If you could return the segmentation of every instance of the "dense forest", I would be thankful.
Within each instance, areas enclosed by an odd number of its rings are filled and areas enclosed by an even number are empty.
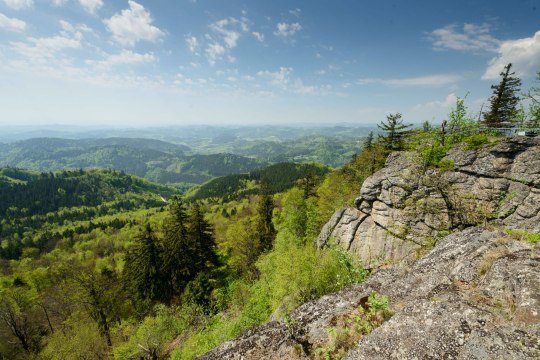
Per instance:
[[[236,336],[249,327],[279,318],[292,327],[287,315],[301,304],[365,279],[370,273],[342,247],[315,248],[313,241],[336,208],[353,204],[361,182],[381,168],[391,151],[414,151],[419,154],[418,165],[425,171],[447,171],[454,163],[443,159],[447,152],[456,145],[469,149],[500,141],[499,125],[491,115],[482,119],[469,115],[464,99],[458,98],[443,127],[436,127],[427,122],[414,130],[397,112],[381,122],[379,137],[371,133],[362,140],[362,151],[357,153],[341,168],[331,171],[323,165],[278,164],[274,167],[210,181],[183,198],[175,189],[112,170],[76,170],[51,173],[37,173],[10,168],[0,169],[1,258],[0,266],[0,358],[15,359],[115,358],[120,359],[191,359]],[[320,358],[339,358],[347,339],[331,348],[315,349],[314,354]],[[522,125],[538,126],[538,105],[532,104]],[[509,108],[497,94],[503,92],[500,84],[494,93],[491,110]],[[387,300],[373,296],[368,301],[387,307]],[[372,330],[378,322],[368,323],[367,332]],[[435,244],[430,242],[423,245],[425,251]],[[513,114],[507,121],[518,123]]]

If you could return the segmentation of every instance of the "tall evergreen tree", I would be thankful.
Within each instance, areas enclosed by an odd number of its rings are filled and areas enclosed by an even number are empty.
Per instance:
[[[166,295],[163,282],[163,277],[160,270],[161,264],[161,252],[156,237],[148,223],[142,232],[137,236],[135,245],[127,253],[125,257],[124,278],[125,285],[134,299],[137,306],[142,314],[149,309],[154,301],[166,301]]]
[[[510,72],[512,64],[510,63],[504,67],[504,71],[500,74],[502,78],[498,85],[492,85],[493,93],[492,97],[490,99],[490,108],[489,112],[484,113],[484,123],[489,127],[499,127],[503,123],[512,121],[514,116],[517,111],[517,107],[519,100],[518,94],[521,86],[521,80],[514,76],[515,72]]]
[[[385,149],[389,151],[396,151],[403,150],[404,144],[404,138],[408,132],[408,128],[412,126],[411,124],[403,124],[402,116],[399,112],[395,114],[391,114],[387,116],[387,122],[382,121],[381,124],[377,125],[379,129],[385,132],[385,135],[379,135],[381,141]]]
[[[276,235],[276,231],[272,222],[273,209],[275,208],[275,204],[267,183],[264,179],[261,183],[260,194],[259,192],[260,197],[257,209],[255,229],[256,235],[262,251],[269,250],[272,246],[274,239]]]
[[[372,150],[373,147],[374,137],[373,131],[370,131],[368,135],[364,140],[363,145],[363,151],[368,151]]]
[[[170,217],[164,228],[165,237],[163,241],[163,254],[162,269],[164,277],[168,280],[167,295],[167,299],[170,300],[174,294],[180,294],[188,282],[195,276],[193,266],[193,261],[196,250],[189,238],[188,233],[188,217],[185,204],[181,198],[174,198],[170,208]]]
[[[204,214],[199,203],[195,202],[192,206],[189,219],[188,230],[190,241],[196,250],[195,258],[193,260],[197,265],[197,270],[201,271],[210,266],[217,264],[217,258],[215,250],[216,246],[211,225],[204,218]]]

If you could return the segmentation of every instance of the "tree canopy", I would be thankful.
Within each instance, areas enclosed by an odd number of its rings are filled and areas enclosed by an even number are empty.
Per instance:
[[[492,85],[493,94],[490,100],[490,110],[484,114],[484,123],[489,127],[499,127],[506,123],[512,122],[517,112],[517,106],[520,99],[519,98],[518,94],[520,90],[521,80],[513,75],[516,73],[511,71],[512,64],[510,63],[504,67],[504,71],[500,73],[501,77],[501,81],[496,85]]]

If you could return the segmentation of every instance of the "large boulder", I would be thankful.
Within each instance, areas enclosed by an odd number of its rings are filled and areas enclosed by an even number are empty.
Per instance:
[[[199,359],[305,359],[317,357],[317,351],[331,343],[330,331],[346,314],[354,314],[372,292],[388,296],[393,316],[361,340],[348,352],[347,359],[540,359],[540,247],[520,241],[499,230],[476,227],[457,232],[442,239],[433,250],[416,262],[411,268],[395,267],[379,270],[362,284],[349,286],[341,291],[303,305],[293,312],[287,322],[276,321],[248,330],[235,340],[226,342]]]
[[[521,228],[536,232],[540,232],[540,138],[513,137],[475,150],[466,150],[464,146],[458,146],[449,151],[444,159],[447,166],[444,170],[426,168],[418,154],[403,152],[392,153],[388,158],[385,167],[367,179],[363,184],[355,207],[339,209],[324,227],[317,240],[317,246],[322,247],[337,244],[354,253],[370,269],[389,263],[414,260],[421,249],[433,243],[449,231],[494,221],[510,228]]]

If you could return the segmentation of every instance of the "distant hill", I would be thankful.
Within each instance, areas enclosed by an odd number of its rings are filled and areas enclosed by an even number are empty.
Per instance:
[[[0,258],[12,259],[20,257],[23,246],[35,247],[42,251],[49,249],[57,239],[97,228],[115,227],[120,228],[127,224],[130,220],[120,220],[116,215],[123,212],[164,206],[166,199],[180,193],[177,189],[153,183],[135,176],[112,170],[78,170],[44,173],[39,173],[10,168],[0,168],[0,236],[2,243],[0,250]],[[91,222],[94,217],[115,214],[113,218],[106,222]],[[86,221],[86,223],[68,228],[63,228],[67,223]],[[50,228],[64,229],[52,233],[46,229]]]
[[[233,174],[213,179],[195,188],[186,195],[189,200],[197,200],[209,198],[221,198],[226,201],[242,198],[258,192],[260,182],[264,179],[268,186],[271,193],[275,193],[282,192],[291,188],[296,185],[297,181],[304,178],[309,175],[313,175],[320,179],[331,170],[327,166],[316,164],[279,163],[244,174]]]
[[[267,163],[243,156],[228,154],[188,155],[184,153],[190,149],[186,146],[174,144],[152,139],[130,138],[82,139],[77,140],[53,138],[37,138],[6,144],[0,144],[0,166],[12,166],[37,171],[55,171],[67,169],[73,169],[106,168],[119,170],[160,183],[185,183],[198,184],[217,176],[227,175],[233,173],[247,172],[268,164]]]

